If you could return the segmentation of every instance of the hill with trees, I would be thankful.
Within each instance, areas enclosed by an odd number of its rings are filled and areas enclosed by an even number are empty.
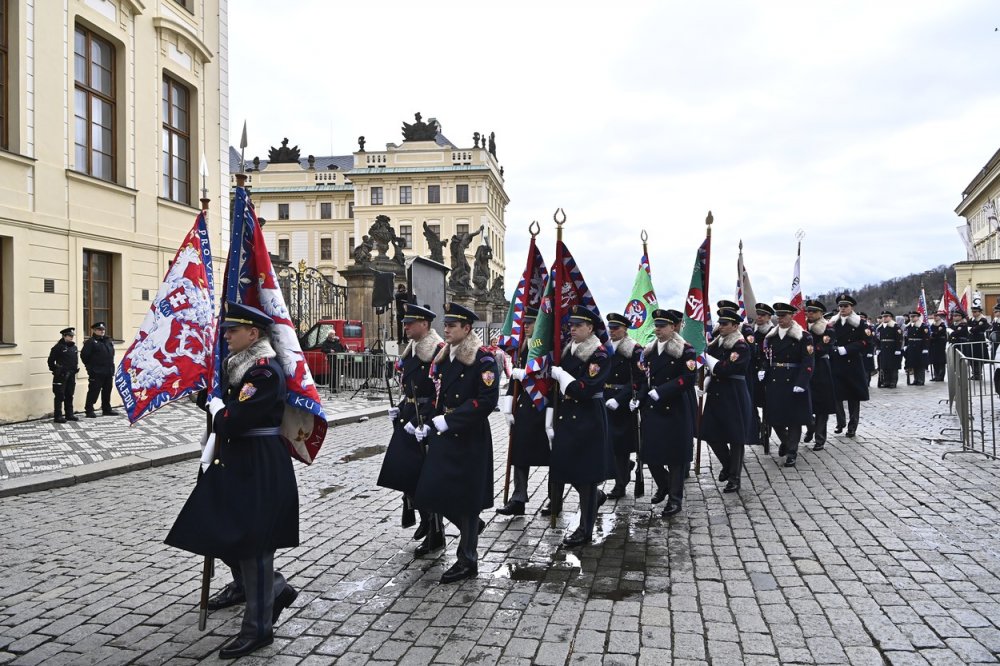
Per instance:
[[[876,284],[867,284],[861,287],[840,287],[835,290],[816,296],[831,310],[836,310],[836,296],[846,291],[859,301],[856,311],[867,313],[872,318],[877,317],[881,311],[888,309],[897,315],[916,309],[922,284],[926,293],[928,312],[935,312],[943,293],[943,282],[945,278],[955,288],[955,271],[954,266],[941,265],[929,270],[883,281]]]

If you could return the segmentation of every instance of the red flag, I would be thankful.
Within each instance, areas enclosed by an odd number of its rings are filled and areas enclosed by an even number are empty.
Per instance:
[[[806,327],[806,321],[801,290],[800,279],[800,254],[796,259],[791,290],[791,299],[789,304],[796,308],[793,318],[804,330]]]

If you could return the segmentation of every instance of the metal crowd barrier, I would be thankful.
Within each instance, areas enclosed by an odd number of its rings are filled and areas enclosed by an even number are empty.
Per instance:
[[[365,353],[346,352],[330,354],[329,362],[331,370],[327,387],[335,399],[351,400],[360,397],[369,400],[386,400],[390,390],[395,401],[400,393],[399,381],[393,368],[398,356],[381,353]]]
[[[1000,396],[997,391],[1000,387],[1000,361],[989,358],[989,344],[980,342],[952,344],[947,353],[948,400],[951,410],[957,416],[960,427],[961,449],[945,452],[942,457],[957,453],[976,453],[992,459],[1000,459],[997,447],[997,436],[1000,429]]]

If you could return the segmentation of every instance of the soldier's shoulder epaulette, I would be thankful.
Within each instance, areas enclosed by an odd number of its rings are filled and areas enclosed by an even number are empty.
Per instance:
[[[270,361],[266,358],[262,358],[257,360],[256,365],[259,366],[267,366],[269,362]]]
[[[606,346],[602,345],[599,345],[593,354],[596,356],[602,356],[606,358],[608,354]]]
[[[256,365],[252,366],[247,372],[245,376],[247,378],[266,378],[272,376],[273,373],[269,365],[266,361],[266,359],[260,359],[265,362],[258,361]]]
[[[480,347],[477,353],[480,362],[483,363],[496,362],[496,358],[493,352],[492,352],[486,347]]]

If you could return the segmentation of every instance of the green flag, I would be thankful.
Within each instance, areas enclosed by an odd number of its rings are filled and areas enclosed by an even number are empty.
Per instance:
[[[706,288],[710,241],[707,237],[698,251],[685,304],[685,313],[681,335],[688,343],[692,345],[699,356],[703,354],[707,345],[706,334],[706,323],[711,321],[706,304],[707,299]]]
[[[624,316],[630,320],[628,335],[635,339],[639,344],[645,346],[655,338],[655,328],[652,313],[658,306],[652,283],[648,257],[644,253],[634,283],[630,299],[623,312]]]

